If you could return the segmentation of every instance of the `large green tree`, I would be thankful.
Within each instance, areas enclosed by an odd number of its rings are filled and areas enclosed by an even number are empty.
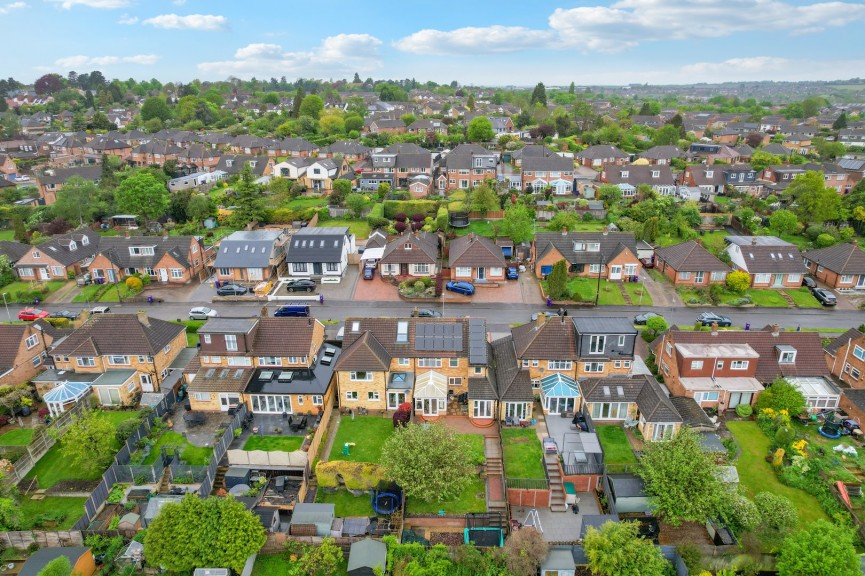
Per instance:
[[[779,576],[857,576],[861,576],[860,559],[854,545],[852,529],[823,520],[817,520],[809,525],[805,530],[789,535],[783,542],[780,549],[776,566]]]
[[[68,222],[75,222],[82,224],[91,222],[98,207],[96,203],[99,195],[99,188],[93,181],[85,180],[78,175],[70,177],[57,194],[57,199],[52,208],[56,216],[64,219]]]
[[[169,208],[170,200],[169,194],[164,183],[155,177],[150,171],[138,171],[123,180],[115,191],[115,199],[118,209],[122,212],[137,215],[144,219],[145,225],[154,220],[164,215]]]
[[[753,169],[759,172],[768,166],[779,165],[783,162],[780,156],[760,150],[756,150],[752,156],[751,165]]]
[[[472,211],[478,212],[484,215],[488,212],[500,209],[500,205],[498,197],[496,193],[488,184],[484,183],[473,190],[470,195],[470,206]]]
[[[547,279],[547,295],[554,300],[560,300],[568,297],[567,280],[568,282],[567,262],[563,259],[555,263],[550,274]]]
[[[205,219],[213,214],[214,210],[213,203],[209,196],[205,194],[196,194],[191,197],[186,208],[186,213],[189,220],[199,224]]]
[[[265,531],[258,518],[233,498],[200,498],[194,495],[187,495],[181,502],[166,504],[149,526],[144,541],[144,554],[149,564],[161,567],[170,572],[191,572],[194,568],[218,566],[232,568],[237,574],[241,572],[248,557],[259,550],[266,541]]]
[[[470,142],[487,142],[492,141],[495,135],[491,121],[485,116],[477,116],[470,121],[467,130],[467,140]]]
[[[475,473],[475,468],[469,456],[470,450],[466,440],[449,427],[438,423],[426,425],[409,423],[408,426],[395,429],[393,434],[385,441],[382,449],[381,464],[387,471],[387,475],[403,488],[407,496],[425,501],[442,501],[454,498],[466,487]]]
[[[600,529],[589,527],[583,541],[583,545],[590,571],[599,576],[663,576],[666,572],[668,564],[657,547],[650,541],[639,536],[639,525],[636,521],[614,522],[610,521],[603,524]]]
[[[543,83],[539,82],[534,88],[530,98],[530,104],[534,105],[539,104],[545,108],[547,104],[547,96],[545,87]]]
[[[505,556],[509,576],[535,576],[541,564],[547,556],[549,549],[549,545],[542,534],[533,528],[522,528],[512,532],[505,542],[503,550]]]
[[[757,411],[770,408],[776,411],[786,410],[791,418],[799,414],[805,409],[806,401],[801,391],[786,380],[782,378],[778,378],[761,393],[755,405]]]
[[[797,231],[799,225],[797,217],[792,211],[781,209],[772,213],[769,220],[771,230],[778,234],[791,234]]]
[[[519,203],[508,208],[505,213],[500,230],[502,235],[510,237],[517,244],[527,241],[533,238],[534,221],[533,216],[529,209],[523,203]]]
[[[309,116],[317,120],[319,119],[324,108],[324,103],[321,97],[314,94],[310,94],[304,98],[300,105],[300,111],[299,109],[300,116]]]
[[[116,450],[115,439],[115,425],[98,410],[90,410],[74,417],[64,433],[60,434],[53,428],[48,429],[50,434],[54,435],[60,445],[62,453],[70,466],[90,471],[99,471],[109,464]]]
[[[674,437],[667,441],[646,442],[637,472],[642,479],[651,505],[657,514],[673,525],[678,525],[684,521],[705,522],[705,518],[714,516],[721,511],[724,492],[717,473],[717,467],[711,455],[704,451],[697,435],[688,428],[682,428]]]
[[[236,228],[242,228],[252,222],[259,222],[263,220],[266,214],[259,186],[255,182],[250,168],[247,163],[243,169],[239,179],[234,186],[235,196],[231,203],[235,208],[229,219],[229,223]]]
[[[835,190],[826,186],[823,173],[819,171],[809,171],[796,177],[785,191],[786,196],[796,203],[796,213],[802,223],[821,224],[826,221],[837,219],[840,215],[841,209],[841,198]]]

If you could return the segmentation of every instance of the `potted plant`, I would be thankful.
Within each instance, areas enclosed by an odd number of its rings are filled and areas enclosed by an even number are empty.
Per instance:
[[[33,404],[32,398],[25,396],[20,399],[20,414],[23,416],[29,416],[31,412],[31,408]]]

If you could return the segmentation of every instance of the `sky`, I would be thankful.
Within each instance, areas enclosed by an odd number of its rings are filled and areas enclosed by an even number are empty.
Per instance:
[[[502,86],[561,85],[623,85],[633,83],[670,84],[759,80],[834,80],[865,76],[865,53],[859,48],[865,28],[865,0],[591,0],[572,2],[545,0],[437,0],[433,2],[337,0],[0,0],[0,21],[7,50],[0,64],[0,76],[31,82],[48,71],[57,73],[101,71],[109,78],[157,79],[164,82],[282,77],[332,79],[370,77]]]

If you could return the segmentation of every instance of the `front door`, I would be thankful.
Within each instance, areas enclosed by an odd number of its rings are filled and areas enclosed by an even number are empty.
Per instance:
[[[161,268],[158,270],[159,274],[159,281],[162,283],[167,283],[168,281],[168,270],[164,268]]]
[[[322,267],[321,263],[317,262],[316,262],[314,263],[313,264],[313,274],[317,275],[321,275],[322,273]]]
[[[783,274],[775,274],[774,277],[773,286],[776,287],[781,287],[783,286],[783,282],[784,276]]]
[[[106,270],[107,278],[107,282],[111,283],[115,282],[115,272],[113,268],[110,268]]]
[[[400,405],[406,401],[406,392],[388,392],[388,409],[392,410],[396,410]]]
[[[609,280],[620,280],[622,277],[622,265],[612,265],[610,268]]]
[[[41,280],[49,280],[50,278],[49,272],[47,268],[39,268],[40,276]]]
[[[480,280],[484,280],[485,278],[486,269],[483,267],[478,267],[477,270],[477,279]]]
[[[407,263],[401,263],[400,266],[400,275],[405,276],[407,276],[409,272],[409,267]]]

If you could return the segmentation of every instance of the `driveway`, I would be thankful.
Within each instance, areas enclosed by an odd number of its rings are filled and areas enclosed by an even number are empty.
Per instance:
[[[640,274],[640,281],[651,296],[655,307],[679,307],[684,305],[680,298],[673,285],[666,282],[655,280],[646,269],[641,269]]]
[[[475,284],[476,290],[472,300],[478,303],[523,303],[524,301],[522,292],[519,281],[507,281],[499,282],[497,287],[486,287],[481,284]]]
[[[384,280],[376,273],[371,280],[356,280],[352,299],[355,301],[399,301],[399,297],[395,286]]]
[[[518,280],[522,295],[523,302],[529,304],[544,304],[545,302],[541,294],[539,280],[530,272],[521,273]]]
[[[325,301],[330,300],[351,300],[355,290],[355,286],[360,275],[358,267],[354,265],[350,265],[345,271],[341,280],[339,283],[319,283],[318,292],[325,296]]]

